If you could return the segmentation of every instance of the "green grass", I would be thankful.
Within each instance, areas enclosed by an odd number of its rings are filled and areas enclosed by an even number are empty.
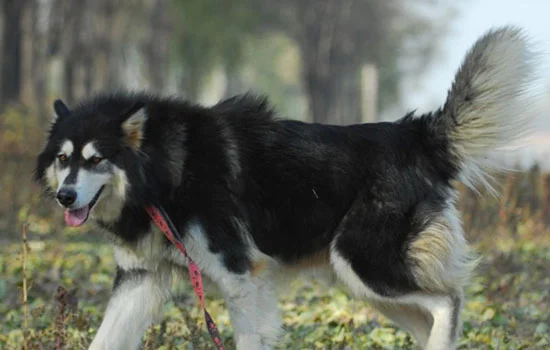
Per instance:
[[[72,234],[62,242],[55,240],[31,240],[27,266],[28,284],[28,327],[25,331],[22,298],[22,244],[4,244],[0,249],[0,271],[4,277],[0,282],[0,348],[21,349],[25,338],[28,349],[53,349],[58,341],[66,349],[84,349],[92,339],[100,322],[111,289],[114,265],[110,246],[101,243],[80,241]],[[464,334],[460,341],[460,349],[542,349],[550,347],[549,327],[550,323],[550,245],[548,239],[534,238],[525,233],[525,237],[491,237],[477,244],[485,259],[467,292],[467,301],[464,313]],[[362,301],[351,298],[339,288],[321,283],[299,280],[285,290],[280,304],[283,311],[285,332],[280,342],[280,349],[417,349],[408,333],[395,327]],[[200,309],[186,280],[175,286],[179,296],[164,308],[165,319],[160,323],[151,327],[145,337],[145,349],[211,349]],[[223,301],[216,298],[213,289],[207,286],[208,307],[215,319],[229,348],[233,347],[232,334],[228,314]],[[55,297],[58,285],[75,294],[65,308],[77,302],[72,311],[59,314],[59,303]]]

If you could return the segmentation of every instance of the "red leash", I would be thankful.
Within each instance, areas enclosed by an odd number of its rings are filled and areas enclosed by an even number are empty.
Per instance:
[[[187,260],[188,264],[188,268],[194,290],[204,311],[204,315],[209,333],[218,350],[225,350],[218,329],[205,306],[204,295],[204,291],[201,273],[197,265],[189,256],[183,244],[182,238],[179,232],[169,218],[166,212],[162,208],[158,208],[153,206],[150,206],[145,209],[151,218],[163,233],[164,233],[168,240],[178,248]]]

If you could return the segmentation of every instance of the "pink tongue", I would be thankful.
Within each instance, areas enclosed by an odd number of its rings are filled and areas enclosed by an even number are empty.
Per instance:
[[[67,209],[64,214],[65,214],[65,221],[67,225],[75,227],[78,226],[82,225],[86,220],[88,216],[89,208],[88,204],[85,207],[73,210],[71,210]]]

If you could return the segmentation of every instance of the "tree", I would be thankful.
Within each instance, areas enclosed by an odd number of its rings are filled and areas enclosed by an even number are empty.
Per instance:
[[[22,21],[24,10],[28,2],[27,0],[2,0],[2,11],[3,15],[2,22],[2,60],[0,92],[0,106],[10,103],[18,101],[21,88],[21,74],[22,50],[21,46],[22,38]]]
[[[155,90],[160,92],[164,89],[167,75],[168,57],[169,35],[168,31],[169,27],[169,23],[168,0],[157,0],[149,2],[147,10],[147,17],[150,24],[147,36],[143,46],[143,51],[147,64],[147,78],[151,87]]]
[[[241,61],[243,52],[249,36],[256,35],[261,19],[250,5],[249,0],[238,0],[230,1],[208,0],[195,1],[183,0],[173,0],[174,31],[172,37],[175,58],[182,67],[183,75],[182,87],[186,96],[190,99],[196,99],[201,85],[215,66],[219,64],[224,66],[227,72],[234,72]]]
[[[316,122],[352,123],[360,121],[360,89],[359,72],[363,64],[370,62],[378,66],[380,73],[380,104],[382,108],[399,98],[399,84],[402,73],[407,73],[401,69],[399,59],[404,56],[413,61],[423,63],[417,65],[410,71],[417,74],[427,67],[435,52],[443,31],[445,23],[436,21],[421,11],[425,5],[437,5],[437,0],[419,0],[414,3],[402,0],[286,0],[272,1],[268,0],[258,1],[252,0],[256,10],[261,14],[268,29],[283,31],[297,42],[301,51],[303,74],[302,81],[309,100],[310,112]]]
[[[87,0],[78,1],[52,0],[46,0],[49,9],[45,23],[47,23],[46,35],[48,44],[47,54],[49,59],[56,58],[62,62],[62,96],[69,102],[90,94],[95,90],[116,89],[128,86],[124,75],[128,66],[140,66],[136,61],[128,63],[127,58],[132,50],[140,52],[147,59],[158,59],[158,56],[151,58],[146,56],[147,50],[139,50],[145,47],[144,43],[155,40],[146,36],[149,31],[149,25],[144,25],[148,21],[142,0],[135,1]],[[160,78],[147,75],[147,80],[157,83]],[[162,0],[157,0],[153,5],[158,4]]]

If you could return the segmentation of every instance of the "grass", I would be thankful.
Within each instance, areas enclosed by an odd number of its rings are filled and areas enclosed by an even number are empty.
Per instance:
[[[26,265],[27,280],[23,280],[23,264],[21,244],[5,244],[0,249],[0,270],[6,277],[0,283],[0,318],[0,347],[8,349],[47,349],[60,348],[73,349],[86,348],[96,331],[110,292],[114,270],[114,265],[110,246],[101,243],[81,241],[61,243],[57,240],[30,240]],[[460,349],[543,349],[550,346],[550,277],[547,272],[550,261],[550,242],[546,239],[532,237],[526,232],[524,237],[489,238],[477,244],[478,250],[483,251],[486,258],[467,292],[467,302],[464,314],[464,334],[460,342]],[[363,302],[350,297],[337,287],[328,288],[319,282],[299,281],[288,287],[281,301],[285,330],[280,347],[286,349],[411,349],[416,348],[408,334],[392,325]],[[165,319],[150,329],[145,337],[145,349],[206,349],[210,346],[201,313],[188,283],[184,281],[177,287],[179,298],[164,307]],[[207,290],[209,308],[216,320],[228,345],[232,343],[229,319],[223,300],[212,297],[212,292]],[[28,321],[24,313],[23,283],[28,283]]]
[[[550,207],[550,176],[527,173],[523,177],[505,181],[503,200],[484,199],[464,190],[460,204],[469,238],[484,258],[467,290],[467,300],[463,314],[464,328],[459,349],[550,349],[550,226],[548,222]],[[97,330],[110,293],[115,267],[110,246],[102,239],[86,229],[59,229],[61,221],[48,215],[40,217],[33,213],[38,211],[23,207],[19,213],[19,222],[29,223],[24,232],[28,242],[5,241],[0,248],[0,349],[86,349]],[[369,307],[367,303],[350,297],[340,287],[307,280],[298,280],[283,291],[280,306],[283,311],[285,331],[277,348],[285,349],[417,349],[408,333],[396,327]],[[164,319],[150,328],[144,338],[144,349],[212,349],[199,306],[187,280],[176,283],[177,298],[164,307]],[[207,283],[206,288],[208,308],[219,326],[227,348],[234,348],[228,313],[223,300],[216,297],[215,291]]]

